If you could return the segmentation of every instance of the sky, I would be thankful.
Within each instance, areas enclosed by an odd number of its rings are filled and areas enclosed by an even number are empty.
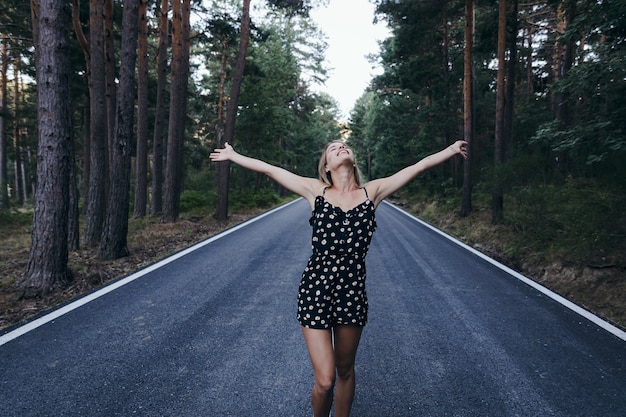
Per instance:
[[[368,54],[377,54],[379,50],[378,41],[385,39],[388,35],[389,31],[384,23],[373,25],[374,11],[374,5],[370,4],[368,0],[330,0],[328,6],[317,8],[311,11],[310,15],[327,37],[328,48],[326,52],[327,66],[330,70],[328,79],[324,86],[313,86],[313,90],[324,91],[331,95],[339,104],[342,115],[342,120],[347,120],[350,112],[356,101],[363,93],[373,76],[381,72],[380,68],[373,68],[366,58]]]

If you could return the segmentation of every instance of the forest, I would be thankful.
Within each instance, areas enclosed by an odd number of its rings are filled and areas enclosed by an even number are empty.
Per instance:
[[[181,213],[202,206],[206,216],[225,221],[233,207],[276,205],[287,193],[266,178],[225,163],[210,164],[208,154],[214,148],[232,142],[239,151],[307,176],[316,176],[319,151],[330,140],[344,138],[356,152],[362,172],[370,179],[388,175],[461,138],[471,145],[468,161],[454,160],[426,174],[393,199],[444,228],[436,219],[449,219],[451,233],[550,286],[548,265],[569,273],[566,284],[554,288],[613,322],[626,326],[626,220],[626,55],[626,3],[620,0],[374,0],[377,21],[387,24],[391,32],[371,61],[382,68],[352,109],[347,122],[341,121],[335,99],[313,88],[325,81],[329,70],[325,61],[326,38],[309,15],[310,10],[338,0],[89,0],[5,0],[0,10],[0,222],[2,229],[28,215],[31,238],[27,265],[18,278],[2,285],[17,289],[20,298],[41,297],[67,287],[76,276],[68,261],[69,252],[87,249],[96,259],[109,260],[129,256],[129,221],[155,217],[163,225],[179,222]]]

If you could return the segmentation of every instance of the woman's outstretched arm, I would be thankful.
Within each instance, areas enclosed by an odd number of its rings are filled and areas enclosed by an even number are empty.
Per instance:
[[[215,162],[224,161],[230,161],[247,169],[264,174],[291,191],[303,197],[309,201],[312,206],[316,196],[323,185],[319,180],[300,176],[284,169],[270,164],[258,159],[253,158],[242,155],[236,152],[230,144],[226,143],[224,149],[216,149],[210,155],[210,159]]]
[[[438,152],[424,158],[415,164],[405,168],[390,176],[372,181],[367,184],[368,193],[373,196],[373,201],[376,207],[386,198],[407,184],[416,177],[422,173],[446,161],[452,157],[458,154],[462,155],[466,160],[467,156],[467,142],[463,141],[459,141]]]

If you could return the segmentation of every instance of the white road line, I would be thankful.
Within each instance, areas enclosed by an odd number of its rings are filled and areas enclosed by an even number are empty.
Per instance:
[[[76,300],[43,316],[0,336],[0,346],[24,334],[56,319],[104,295],[176,260],[200,248],[259,220],[298,201],[294,200],[222,232],[208,239],[198,243],[186,249],[132,274],[127,277],[114,282],[94,292]]]
[[[566,307],[575,312],[623,340],[626,341],[626,332],[570,301],[529,278],[489,257],[471,247],[436,228],[426,223],[418,218],[398,207],[385,201],[385,203],[399,211],[412,219],[446,238],[511,275],[532,287]]]

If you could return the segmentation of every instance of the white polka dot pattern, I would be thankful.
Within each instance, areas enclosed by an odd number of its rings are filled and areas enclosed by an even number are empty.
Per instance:
[[[313,252],[304,271],[298,294],[298,319],[303,326],[324,329],[340,324],[363,326],[367,323],[368,304],[365,286],[366,275],[365,258],[376,226],[374,205],[369,199],[347,212],[328,203],[323,195],[316,198],[314,211],[309,222],[313,228],[312,246]]]

